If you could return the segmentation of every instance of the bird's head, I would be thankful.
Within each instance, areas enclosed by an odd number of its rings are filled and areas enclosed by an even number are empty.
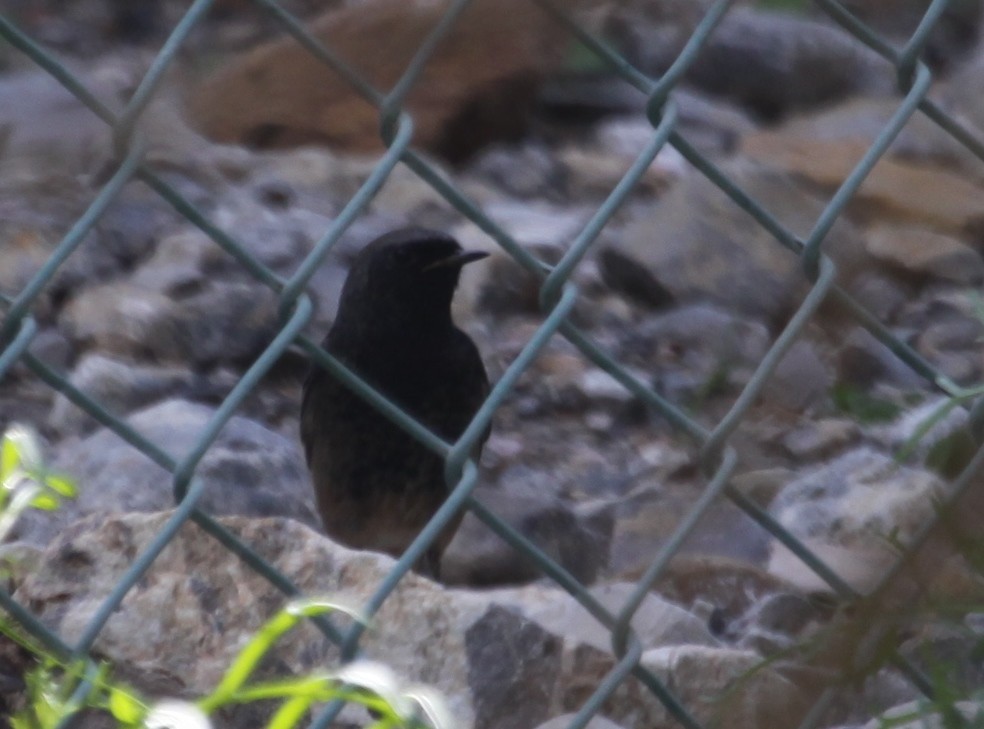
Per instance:
[[[371,314],[401,320],[411,317],[419,321],[423,317],[449,321],[451,300],[463,266],[486,257],[486,251],[465,251],[455,239],[441,232],[418,228],[407,228],[390,232],[372,241],[356,256],[343,289],[338,316]]]

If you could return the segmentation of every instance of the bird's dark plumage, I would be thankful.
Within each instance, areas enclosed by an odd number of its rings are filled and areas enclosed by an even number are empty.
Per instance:
[[[470,338],[453,324],[450,306],[462,266],[487,254],[464,251],[453,238],[436,231],[411,228],[392,232],[373,241],[357,255],[343,287],[337,317],[322,346],[369,383],[448,442],[460,437],[489,392],[489,382],[478,350]],[[399,557],[447,497],[443,459],[424,447],[322,368],[314,366],[304,385],[301,418],[301,434],[320,512],[327,534],[353,548],[378,550]],[[450,523],[416,568],[437,578],[440,558],[460,523],[460,517]]]

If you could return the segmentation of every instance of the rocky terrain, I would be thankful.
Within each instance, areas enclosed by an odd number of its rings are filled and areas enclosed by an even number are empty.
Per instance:
[[[977,448],[964,406],[934,420],[947,392],[977,386],[984,374],[984,161],[921,113],[915,113],[825,237],[822,250],[837,266],[837,284],[930,367],[920,375],[831,296],[807,322],[727,440],[738,459],[726,493],[714,498],[641,603],[632,623],[645,666],[706,726],[794,726],[829,685],[837,686],[817,726],[859,727],[922,696],[883,650],[854,655],[875,628],[890,636],[881,642],[962,697],[981,685],[984,594],[979,557],[981,490],[973,478],[943,525],[924,533]],[[812,286],[798,259],[669,144],[656,155],[570,276],[578,295],[570,320],[623,369],[690,420],[690,436],[674,414],[651,408],[557,333],[495,413],[475,497],[559,563],[615,615],[710,485],[709,459],[692,433],[714,430],[735,404]],[[179,463],[191,451],[221,404],[283,326],[279,295],[147,185],[132,179],[121,190],[29,308],[38,329],[29,352]],[[376,112],[337,77],[326,86],[320,70],[259,11],[223,1],[193,34],[137,127],[148,165],[211,222],[282,280],[296,272],[380,160]],[[557,21],[519,0],[508,24],[481,0],[462,15],[461,38],[444,46],[407,100],[425,157],[516,244],[547,266],[558,263],[654,135],[644,95],[577,52]],[[901,105],[896,68],[817,12],[780,13],[736,2],[673,93],[677,134],[795,236],[807,237],[835,192]],[[386,602],[362,644],[366,654],[444,692],[460,726],[564,728],[617,663],[608,629],[470,514],[441,565],[445,586],[409,574]],[[23,421],[41,431],[52,468],[76,478],[81,495],[54,513],[27,513],[1,550],[17,557],[7,588],[71,644],[123,572],[161,529],[175,503],[170,472],[85,412],[21,360],[0,379],[0,427]],[[342,549],[321,534],[296,429],[306,355],[295,345],[280,358],[221,431],[194,471],[204,485],[200,504],[309,593],[370,597],[392,563],[387,557]],[[240,645],[286,599],[196,525],[186,524],[110,619],[95,646],[129,682],[154,695],[195,696],[214,684]],[[9,46],[0,50],[0,295],[17,298],[116,171],[111,129],[50,77]],[[465,273],[456,302],[456,318],[477,342],[495,381],[544,323],[538,279],[407,166],[398,165],[307,283],[317,309],[304,331],[319,340],[329,326],[350,259],[372,237],[406,223],[438,227],[493,256]],[[6,17],[57,54],[109,108],[122,108],[183,10],[182,3],[148,3],[145,16],[109,0],[53,8],[39,0],[14,7]],[[436,4],[361,1],[332,12],[317,3],[288,2],[328,44],[345,35],[338,51],[383,89],[392,84],[434,16]],[[664,73],[711,3],[570,3],[586,24],[648,75]],[[931,34],[925,55],[935,79],[928,95],[984,145],[984,51],[975,48],[982,5],[955,1]],[[679,724],[641,681],[629,677],[603,705],[595,727],[671,727]],[[899,48],[912,36],[924,3],[845,2]],[[852,590],[874,596],[851,604],[741,506],[755,505],[808,547]],[[283,672],[312,672],[339,655],[326,638],[308,625],[276,654]],[[882,579],[917,537],[923,545],[887,583]],[[246,707],[229,724],[253,727],[266,707]],[[17,706],[16,680],[0,701]]]

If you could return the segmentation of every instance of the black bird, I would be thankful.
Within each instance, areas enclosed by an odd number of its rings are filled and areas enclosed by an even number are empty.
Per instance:
[[[484,252],[466,251],[447,234],[419,228],[392,231],[368,244],[356,257],[344,284],[336,318],[322,346],[354,372],[442,438],[452,443],[461,435],[490,391],[488,377],[474,342],[452,322],[451,304],[462,266],[488,256]],[[444,501],[449,491],[444,478],[444,460],[400,429],[324,369],[314,365],[304,384],[301,417],[301,435],[323,525],[329,536],[347,546],[400,556]],[[451,521],[414,569],[437,580],[440,558],[460,524],[461,516]],[[488,434],[488,429],[473,453],[476,458]]]

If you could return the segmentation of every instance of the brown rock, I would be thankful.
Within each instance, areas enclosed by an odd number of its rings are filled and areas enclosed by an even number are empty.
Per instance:
[[[525,126],[523,109],[529,104],[542,74],[554,65],[561,28],[532,3],[521,0],[481,0],[468,6],[439,44],[409,96],[407,107],[414,117],[415,143],[453,160],[461,160],[491,138],[516,138]],[[205,134],[216,140],[265,147],[283,147],[319,141],[354,151],[380,150],[379,111],[336,72],[289,37],[259,46],[204,81],[191,95],[189,107],[193,119]],[[392,88],[451,3],[396,0],[378,0],[327,13],[312,23],[310,30],[314,36],[383,94]]]
[[[941,168],[923,164],[914,164],[892,156],[884,156],[873,169],[849,205],[850,211],[864,218],[886,217],[896,221],[909,221],[944,232],[955,233],[977,229],[984,220],[984,189],[963,177]],[[832,142],[787,136],[780,133],[765,132],[746,137],[742,143],[742,153],[746,156],[773,165],[831,191],[839,187],[854,168],[868,147],[866,142],[837,141]]]
[[[866,238],[868,251],[875,257],[894,267],[911,273],[961,284],[975,285],[984,280],[984,258],[976,251],[956,238],[916,226],[884,224],[877,225],[868,231]]]

